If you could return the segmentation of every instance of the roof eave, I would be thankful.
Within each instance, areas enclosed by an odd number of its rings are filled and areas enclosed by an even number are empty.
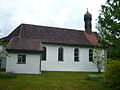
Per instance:
[[[28,53],[37,54],[42,52],[42,50],[38,51],[40,50],[31,50],[19,49],[6,49],[7,52],[18,53]]]
[[[61,43],[49,42],[41,42],[44,44],[56,44],[63,45],[76,46],[82,47],[86,47],[90,48],[88,47],[93,48],[98,47],[105,48],[105,46],[102,46],[92,45],[80,44],[82,45],[78,44],[71,44]]]

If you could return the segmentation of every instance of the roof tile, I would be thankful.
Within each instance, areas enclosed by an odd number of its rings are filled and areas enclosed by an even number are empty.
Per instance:
[[[6,37],[1,39],[5,40],[3,41],[8,41],[9,43],[7,49],[17,49],[34,50],[42,50],[42,43],[46,43],[59,44],[76,45],[83,46],[96,46],[98,44],[98,40],[100,40],[100,38],[98,34],[96,33],[89,34],[84,31],[80,30],[69,29],[63,28],[54,27],[42,26],[27,24],[22,24],[16,28],[13,32]]]

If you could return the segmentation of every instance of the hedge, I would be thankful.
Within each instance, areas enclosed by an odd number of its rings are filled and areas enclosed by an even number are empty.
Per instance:
[[[108,61],[108,65],[107,63],[104,74],[104,80],[105,82],[108,86],[118,90],[120,90],[120,60],[113,60],[109,59]]]

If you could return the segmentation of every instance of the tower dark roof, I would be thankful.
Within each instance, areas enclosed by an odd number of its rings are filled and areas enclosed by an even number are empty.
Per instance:
[[[88,11],[88,9],[86,13],[84,16],[84,21],[87,20],[92,20],[92,16]]]

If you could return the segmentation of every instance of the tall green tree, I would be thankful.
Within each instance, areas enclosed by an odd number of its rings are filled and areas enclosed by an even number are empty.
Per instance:
[[[102,38],[101,42],[105,45],[108,46],[108,58],[119,59],[120,59],[120,0],[107,0],[104,6],[103,4],[101,7],[100,13],[98,17],[97,29],[99,30],[102,37]]]

